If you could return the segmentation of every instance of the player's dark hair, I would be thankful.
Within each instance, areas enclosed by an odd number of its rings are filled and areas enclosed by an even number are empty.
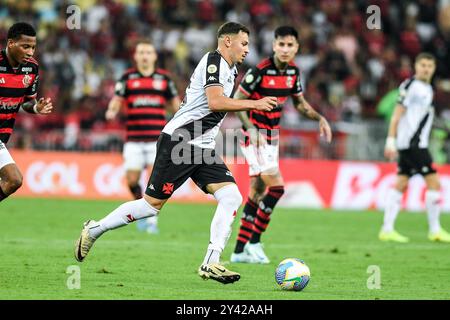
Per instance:
[[[24,22],[20,22],[13,24],[9,29],[7,35],[7,39],[18,40],[22,35],[34,37],[36,36],[36,32],[34,28],[31,24]]]
[[[227,22],[220,26],[217,33],[217,38],[219,38],[223,35],[230,34],[237,34],[241,31],[250,35],[250,32],[248,28],[242,24],[234,22]]]
[[[275,39],[277,39],[278,37],[293,36],[297,41],[298,39],[298,33],[295,28],[294,28],[290,26],[281,26],[277,28],[274,33]]]
[[[415,62],[417,62],[423,59],[431,60],[435,62],[436,64],[436,59],[434,55],[430,53],[426,52],[422,52],[417,55],[415,59]]]

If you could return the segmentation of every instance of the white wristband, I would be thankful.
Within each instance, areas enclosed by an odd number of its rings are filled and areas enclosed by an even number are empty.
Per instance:
[[[396,144],[396,138],[392,137],[387,137],[386,141],[385,148],[389,150],[395,150],[397,149]]]
[[[37,102],[33,107],[33,111],[35,114],[39,114],[39,111],[37,109]]]

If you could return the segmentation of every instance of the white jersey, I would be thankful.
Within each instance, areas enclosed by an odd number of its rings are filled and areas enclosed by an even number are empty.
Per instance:
[[[225,96],[230,97],[233,91],[237,74],[237,70],[235,66],[230,66],[217,50],[216,51],[205,54],[200,61],[191,77],[189,86],[187,87],[185,96],[180,108],[171,120],[167,123],[162,132],[173,136],[174,134],[179,136],[189,134],[189,143],[202,148],[215,149],[215,139],[225,116],[227,112],[213,112],[209,108],[205,89],[210,86],[219,85],[223,87]]]
[[[434,108],[432,104],[433,100],[433,88],[429,83],[413,78],[406,79],[399,87],[399,96],[398,103],[405,107],[406,111],[402,116],[399,122],[397,130],[397,149],[402,150],[413,148],[428,148],[429,137],[434,116]]]

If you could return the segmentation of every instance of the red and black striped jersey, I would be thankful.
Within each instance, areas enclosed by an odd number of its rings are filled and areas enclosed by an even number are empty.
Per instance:
[[[7,143],[12,133],[16,117],[21,105],[26,101],[36,98],[39,78],[38,71],[38,64],[36,60],[31,57],[25,64],[20,64],[17,68],[13,68],[8,61],[5,49],[0,51],[0,139],[3,143]]]
[[[166,115],[165,106],[167,101],[178,96],[177,90],[175,84],[168,75],[168,72],[162,69],[156,69],[154,73],[149,76],[144,76],[136,69],[134,68],[127,71],[116,84],[115,89],[115,94],[124,98],[127,108],[127,116],[126,125],[127,141],[137,141],[144,142],[157,140],[166,123]]]
[[[250,99],[257,100],[267,96],[273,96],[278,97],[278,106],[269,112],[254,110],[248,111],[249,118],[256,128],[261,129],[269,130],[269,139],[278,136],[275,132],[270,135],[270,130],[275,130],[279,129],[280,117],[281,119],[282,106],[289,96],[299,96],[303,94],[302,87],[300,81],[300,71],[294,62],[289,63],[285,70],[278,70],[272,57],[263,60],[255,67],[249,69],[242,79],[238,89],[246,96]]]

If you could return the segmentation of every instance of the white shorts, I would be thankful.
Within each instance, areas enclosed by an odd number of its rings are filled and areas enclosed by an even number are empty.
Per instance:
[[[244,155],[249,166],[249,176],[257,176],[261,174],[275,174],[279,169],[279,145],[272,145],[266,144],[262,146],[257,147],[251,144],[247,146],[241,144],[241,150]]]
[[[9,164],[13,164],[15,163],[7,149],[3,142],[0,141],[0,169]]]
[[[131,170],[141,171],[149,165],[153,165],[155,160],[156,154],[156,147],[157,141],[153,142],[125,142],[123,149],[124,167],[126,171]]]

